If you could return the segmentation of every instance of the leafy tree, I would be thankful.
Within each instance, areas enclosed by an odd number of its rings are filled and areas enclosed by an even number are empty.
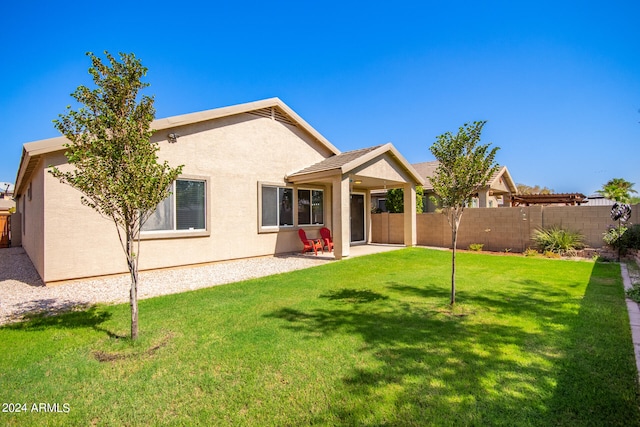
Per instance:
[[[388,190],[386,195],[385,202],[385,206],[388,212],[393,213],[404,213],[404,193],[402,188],[397,188]],[[422,186],[416,186],[416,213],[422,213],[424,208],[423,194],[424,194]]]
[[[385,207],[389,213],[401,213],[404,211],[403,198],[404,197],[403,193],[403,189],[398,188],[396,189],[391,189],[387,190],[385,201]]]
[[[424,195],[424,190],[422,186],[416,186],[416,213],[420,214],[424,212],[424,204],[425,200]]]
[[[170,186],[181,172],[182,166],[172,169],[166,161],[162,164],[158,163],[157,154],[158,146],[150,141],[152,133],[150,126],[155,114],[152,97],[144,96],[139,99],[139,91],[149,85],[140,81],[147,71],[133,54],[120,53],[120,62],[106,51],[107,65],[100,58],[89,52],[92,65],[89,70],[96,87],[92,89],[80,85],[72,95],[76,101],[84,106],[74,111],[68,105],[66,114],[59,115],[59,120],[54,120],[54,126],[72,142],[66,145],[68,162],[76,168],[68,173],[54,167],[50,172],[58,179],[82,192],[81,202],[114,222],[121,245],[125,253],[131,280],[130,302],[131,308],[131,339],[138,338],[138,313],[137,294],[141,228],[160,202],[169,195]]]
[[[630,204],[632,201],[631,193],[638,193],[634,188],[633,190],[634,183],[629,182],[622,178],[613,178],[603,185],[602,189],[596,192],[609,200],[613,200],[619,203]]]
[[[531,186],[525,185],[527,184],[517,183],[516,186],[519,194],[527,195],[528,194],[553,194],[555,190],[545,187],[540,187],[539,185]]]
[[[458,230],[465,207],[469,205],[473,197],[482,187],[486,186],[490,178],[498,169],[495,157],[498,147],[490,149],[490,144],[479,145],[482,129],[487,121],[477,121],[472,124],[464,124],[455,136],[449,132],[437,137],[436,142],[430,147],[430,151],[440,163],[433,176],[429,178],[435,192],[439,198],[442,207],[452,230],[452,246],[451,305],[455,304],[456,247]]]

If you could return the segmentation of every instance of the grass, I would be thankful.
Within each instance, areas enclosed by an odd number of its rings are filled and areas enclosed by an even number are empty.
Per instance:
[[[128,333],[129,305],[102,306],[52,317],[42,317],[0,328],[0,401],[18,403],[68,404],[69,413],[0,413],[0,425],[147,425],[151,424],[198,425],[502,425],[509,426],[640,425],[637,375],[618,264],[611,264],[463,253],[458,255],[457,306],[452,310],[448,307],[450,253],[414,248],[354,259],[290,273],[181,294],[140,301],[141,338],[136,343],[121,337]]]

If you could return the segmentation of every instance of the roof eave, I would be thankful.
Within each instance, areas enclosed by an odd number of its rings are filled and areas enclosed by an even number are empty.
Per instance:
[[[309,183],[309,182],[326,180],[334,177],[343,175],[340,168],[335,168],[326,170],[313,172],[303,173],[296,173],[285,177],[286,181],[294,184]]]

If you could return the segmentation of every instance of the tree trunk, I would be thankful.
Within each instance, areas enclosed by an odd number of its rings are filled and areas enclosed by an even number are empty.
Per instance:
[[[128,232],[127,235],[127,257],[131,280],[130,300],[131,314],[131,339],[135,341],[138,337],[138,309],[137,294],[138,278],[137,259],[134,250],[134,240]]]
[[[456,263],[456,255],[457,237],[458,225],[457,221],[452,224],[452,263],[451,286],[451,295],[450,304],[452,307],[455,303],[455,285]]]

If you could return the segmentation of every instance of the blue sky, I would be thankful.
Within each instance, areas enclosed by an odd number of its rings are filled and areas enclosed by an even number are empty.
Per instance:
[[[440,133],[457,130],[463,123],[487,119],[482,141],[500,147],[497,160],[508,167],[516,182],[551,187],[557,192],[592,193],[613,176],[634,182],[640,192],[640,25],[640,2],[634,0],[599,2],[587,1],[374,1],[274,2],[158,1],[60,2],[40,1],[6,2],[2,5],[0,89],[0,118],[3,130],[0,160],[0,181],[14,182],[24,142],[59,136],[51,123],[73,101],[69,95],[80,84],[90,85],[88,51],[133,52],[149,69],[147,94],[155,96],[156,118],[160,118],[278,96],[342,151],[392,142],[411,163],[433,160],[428,148]]]

